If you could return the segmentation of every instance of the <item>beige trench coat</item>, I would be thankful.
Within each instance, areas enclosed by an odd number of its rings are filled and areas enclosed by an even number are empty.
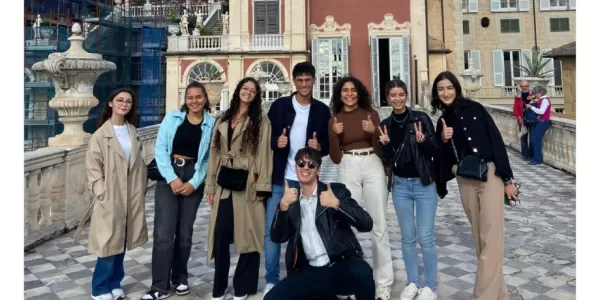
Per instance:
[[[86,158],[86,165],[88,181],[88,187],[93,198],[94,203],[88,239],[89,243],[88,248],[89,253],[102,257],[111,256],[125,252],[125,241],[127,241],[127,249],[132,249],[145,244],[148,240],[148,235],[145,214],[145,204],[144,197],[147,186],[147,168],[141,153],[142,147],[135,127],[127,122],[131,145],[130,163],[128,167],[121,145],[114,133],[113,127],[109,119],[91,137]]]
[[[220,199],[225,199],[232,193],[234,222],[234,244],[236,253],[262,252],[264,248],[265,218],[265,208],[262,197],[253,202],[252,196],[257,191],[271,192],[272,161],[272,150],[270,145],[271,133],[271,125],[267,115],[263,113],[258,150],[256,156],[240,150],[247,149],[247,145],[243,145],[243,135],[249,123],[248,117],[234,129],[230,151],[226,153],[228,141],[227,137],[229,122],[224,122],[219,124],[220,120],[217,121],[213,131],[205,189],[205,194],[214,194],[214,201],[210,216],[207,264],[213,259],[214,233]],[[249,170],[246,190],[237,192],[223,189],[216,182],[221,165],[225,165],[235,169],[244,169]],[[220,145],[215,145],[214,141],[216,134],[220,135]]]

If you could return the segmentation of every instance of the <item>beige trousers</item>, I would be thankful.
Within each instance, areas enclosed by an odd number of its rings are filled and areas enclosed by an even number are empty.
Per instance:
[[[363,156],[348,154],[343,154],[340,164],[339,175],[339,182],[345,184],[350,191],[353,199],[357,200],[364,199],[365,208],[373,220],[372,245],[375,281],[378,286],[387,287],[392,285],[394,277],[388,230],[386,219],[386,212],[388,201],[388,193],[386,183],[386,175],[380,158],[374,154]],[[364,151],[372,148],[366,149],[355,149],[356,152]]]
[[[495,163],[488,163],[488,181],[484,182],[464,178],[457,176],[458,185],[463,206],[467,217],[472,227],[472,233],[478,261],[476,279],[472,299],[479,300],[509,300],[508,293],[503,274],[504,228],[504,186],[502,181],[495,173]]]

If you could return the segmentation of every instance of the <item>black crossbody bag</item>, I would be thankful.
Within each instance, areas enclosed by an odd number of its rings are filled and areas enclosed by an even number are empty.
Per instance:
[[[451,139],[451,142],[454,153],[458,163],[457,171],[457,175],[465,178],[470,179],[486,182],[487,180],[488,169],[488,165],[484,160],[473,155],[465,155],[461,160],[459,157],[454,143],[454,139]]]

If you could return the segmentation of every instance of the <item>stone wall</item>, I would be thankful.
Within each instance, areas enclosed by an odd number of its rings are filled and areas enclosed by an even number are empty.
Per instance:
[[[574,118],[576,117],[576,61],[575,57],[566,57],[564,58],[559,58],[562,62],[563,82],[564,104],[564,113],[568,116]]]
[[[24,217],[25,235],[25,250],[30,249],[36,245],[75,228],[91,204],[91,200],[87,186],[87,178],[85,166],[85,160],[87,145],[73,148],[47,147],[25,153],[24,162],[24,201],[25,213]],[[140,140],[143,145],[143,152],[144,162],[149,163],[154,157],[154,146],[159,125],[155,125],[138,129]]]

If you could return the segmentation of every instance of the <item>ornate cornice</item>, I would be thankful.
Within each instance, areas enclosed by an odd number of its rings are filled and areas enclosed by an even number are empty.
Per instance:
[[[340,26],[336,21],[335,23],[334,17],[330,15],[329,15],[325,17],[325,21],[322,25],[318,26],[316,24],[312,24],[310,25],[310,29],[311,33],[318,32],[325,32],[329,33],[336,32],[342,32],[347,33],[351,30],[351,26],[348,22]]]
[[[388,31],[407,30],[410,30],[410,24],[409,22],[399,23],[395,20],[394,19],[393,15],[388,13],[389,14],[385,14],[384,19],[381,23],[377,24],[372,22],[369,23],[368,26],[369,31],[383,30]]]

